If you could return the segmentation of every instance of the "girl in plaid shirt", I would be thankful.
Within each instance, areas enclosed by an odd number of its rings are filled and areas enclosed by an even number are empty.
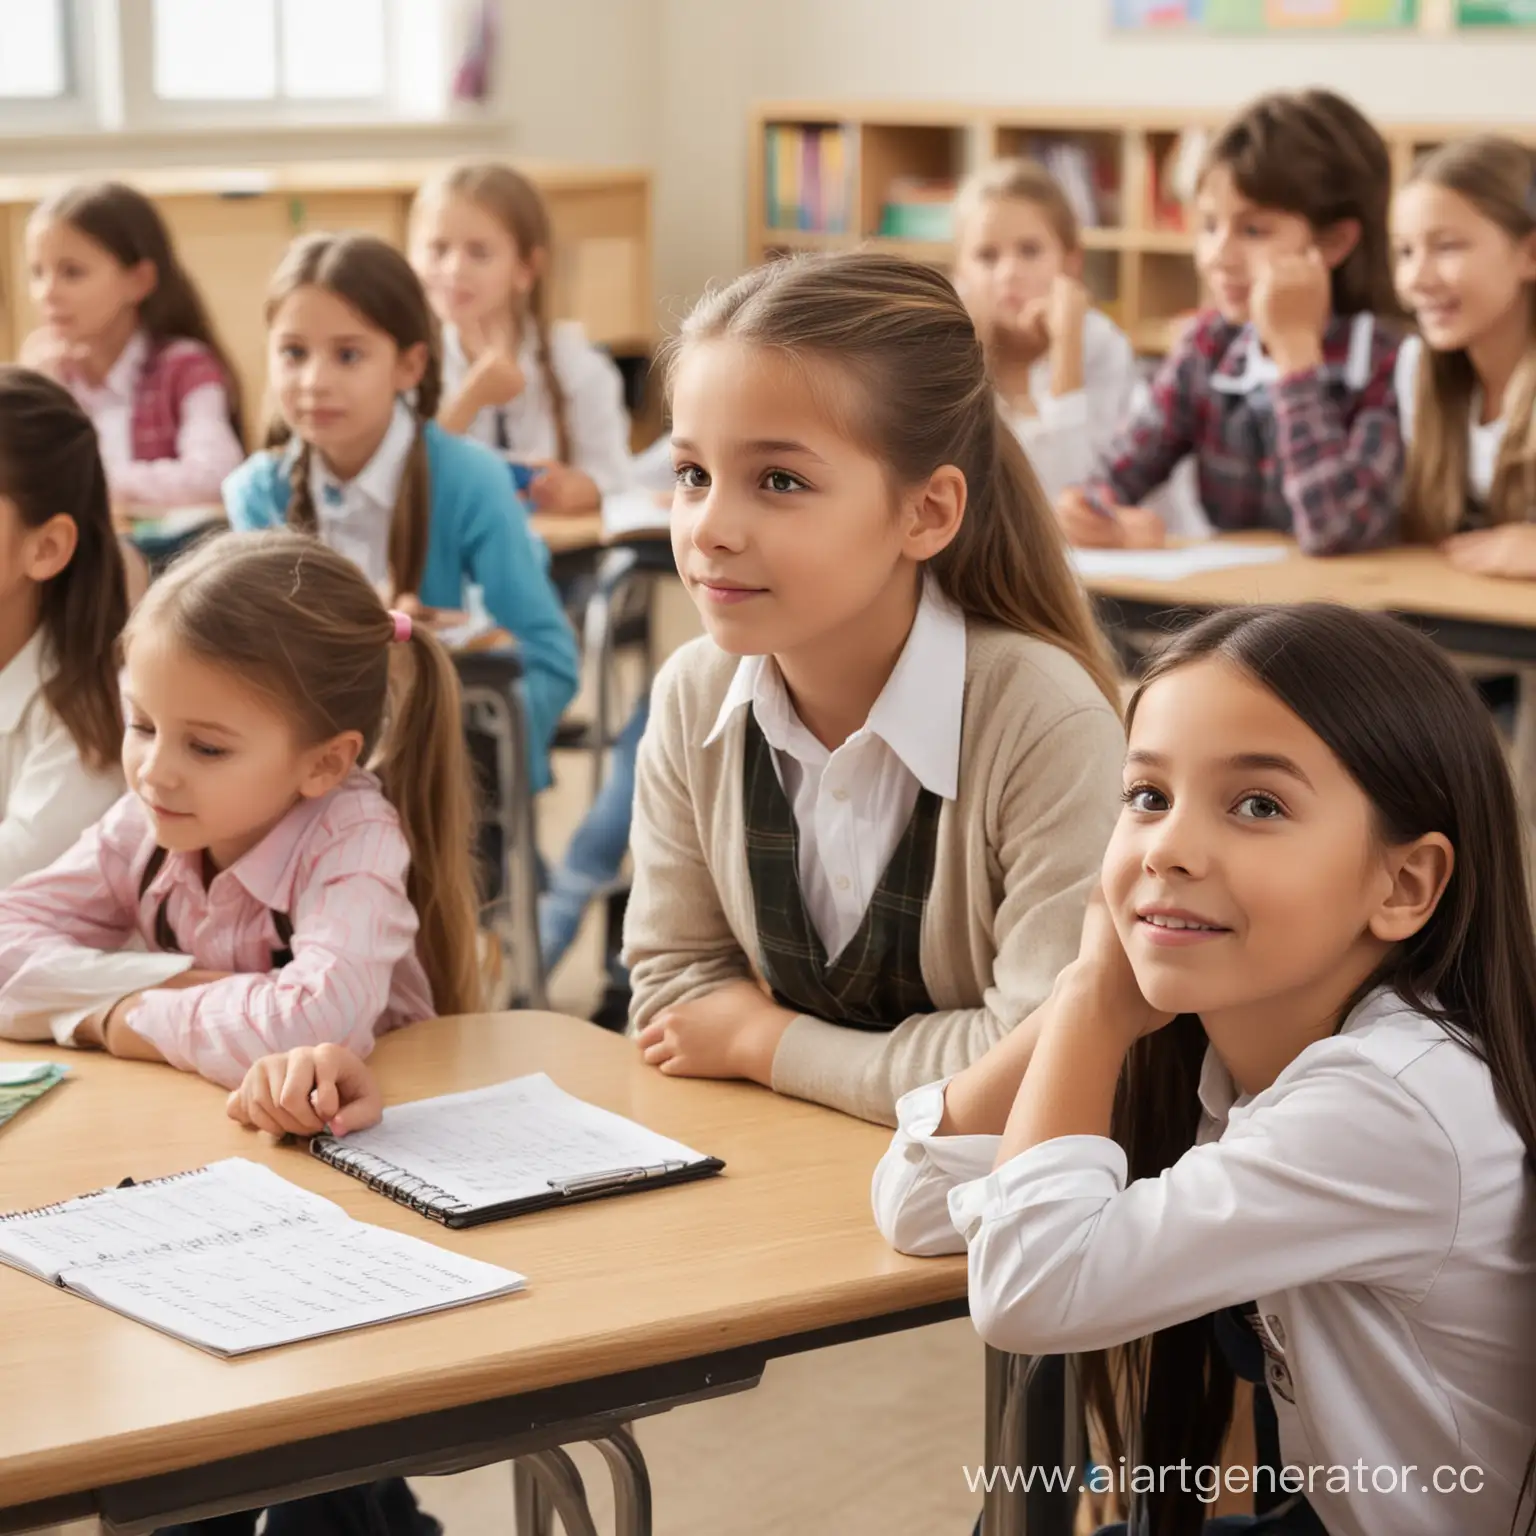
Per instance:
[[[1196,263],[1213,303],[1192,322],[1156,377],[1148,404],[1131,419],[1095,476],[1058,499],[1058,516],[1071,542],[1085,546],[1158,545],[1166,534],[1161,519],[1142,504],[1186,454],[1195,455],[1201,502],[1214,529],[1270,528],[1292,534],[1308,554],[1332,554],[1389,543],[1396,535],[1403,453],[1394,382],[1397,337],[1379,318],[1397,312],[1386,233],[1391,163],[1382,137],[1352,105],[1328,91],[1262,97],[1227,126],[1210,149],[1199,184]]]

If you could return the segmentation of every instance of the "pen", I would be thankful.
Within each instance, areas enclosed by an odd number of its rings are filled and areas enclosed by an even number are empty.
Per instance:
[[[547,1180],[549,1187],[567,1195],[619,1188],[682,1171],[689,1165],[684,1161],[678,1160],[654,1165],[615,1169],[587,1175],[569,1180]]]

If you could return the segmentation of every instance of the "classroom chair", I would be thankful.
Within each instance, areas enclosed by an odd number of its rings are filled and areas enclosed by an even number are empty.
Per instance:
[[[491,855],[485,914],[490,932],[496,937],[503,963],[496,995],[487,1001],[493,1011],[516,1005],[539,1009],[547,1008],[547,989],[538,940],[537,904],[540,881],[533,798],[528,772],[528,726],[522,690],[523,668],[516,650],[506,649],[455,653],[454,659],[461,687],[464,728],[481,781],[481,847]]]

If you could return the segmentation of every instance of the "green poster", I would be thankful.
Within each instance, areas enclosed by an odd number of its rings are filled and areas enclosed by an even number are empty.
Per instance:
[[[1536,0],[1460,0],[1457,9],[1457,24],[1462,27],[1506,27],[1536,25]]]

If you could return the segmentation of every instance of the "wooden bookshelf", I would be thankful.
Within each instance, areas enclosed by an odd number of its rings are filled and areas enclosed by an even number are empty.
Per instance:
[[[1089,168],[1099,222],[1085,225],[1086,282],[1144,355],[1162,354],[1202,296],[1192,262],[1194,242],[1188,209],[1162,204],[1154,193],[1186,130],[1217,130],[1226,114],[1170,110],[1030,108],[858,101],[778,101],[757,105],[749,123],[748,258],[753,263],[800,251],[840,250],[861,246],[890,250],[947,268],[953,259],[949,240],[904,238],[882,233],[888,194],[904,177],[923,184],[959,179],[993,159],[1026,154],[1047,159],[1065,145],[1079,166]],[[1536,144],[1536,122],[1522,125],[1381,123],[1398,182],[1426,152],[1449,140],[1488,129]],[[840,135],[837,189],[824,189],[808,169],[798,182],[783,183],[776,158],[787,140],[793,151],[802,147],[807,129],[822,137]],[[844,215],[832,228],[802,228],[784,221],[790,183],[813,204],[804,214],[812,225],[830,207]]]

